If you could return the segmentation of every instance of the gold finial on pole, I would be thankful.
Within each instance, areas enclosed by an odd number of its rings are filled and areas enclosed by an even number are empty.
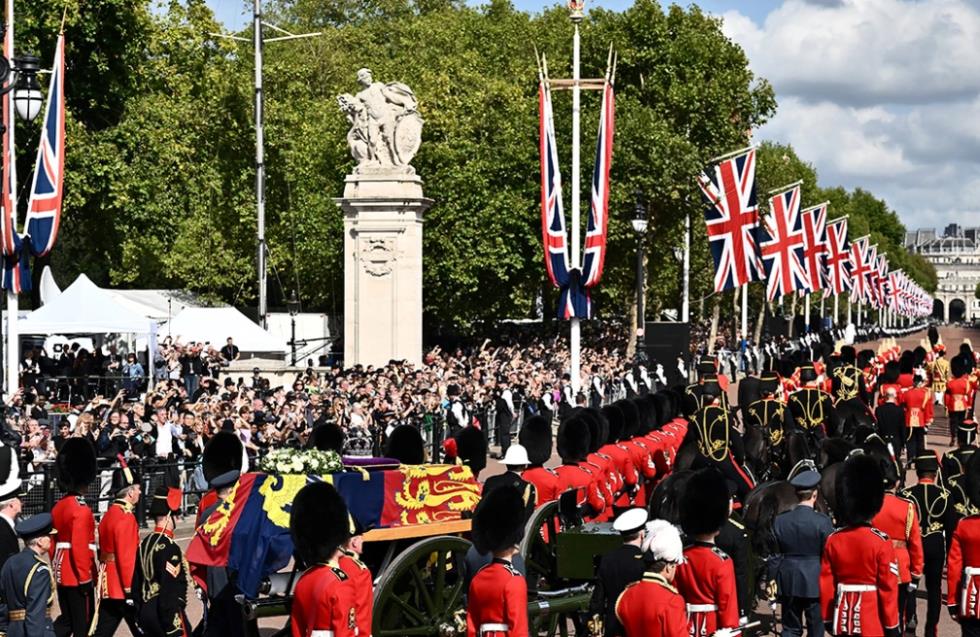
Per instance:
[[[585,0],[568,0],[568,7],[570,11],[570,19],[576,24],[582,21],[584,17],[584,12]]]

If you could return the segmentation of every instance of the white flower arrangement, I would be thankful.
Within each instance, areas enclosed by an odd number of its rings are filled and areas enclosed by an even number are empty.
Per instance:
[[[266,473],[277,474],[298,474],[321,475],[338,472],[343,469],[342,460],[336,452],[307,449],[280,448],[272,450],[259,460],[259,468]]]

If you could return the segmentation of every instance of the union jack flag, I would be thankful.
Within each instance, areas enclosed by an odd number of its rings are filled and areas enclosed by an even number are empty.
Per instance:
[[[715,268],[714,287],[715,292],[736,288],[753,281],[764,280],[762,263],[758,253],[757,238],[759,219],[755,188],[755,148],[720,162],[715,166],[713,178],[703,171],[697,178],[706,205],[705,222]]]
[[[888,286],[889,296],[889,309],[901,314],[905,314],[907,310],[906,305],[906,300],[904,285],[904,273],[900,270],[889,272],[888,278],[889,280]]]
[[[805,285],[803,290],[807,292],[816,292],[824,287],[825,261],[828,252],[827,237],[827,222],[828,204],[826,202],[801,211],[804,246],[803,257],[805,275]]]
[[[865,285],[866,301],[875,309],[880,308],[878,275],[877,244],[873,244],[868,246],[864,253],[865,263],[867,269],[865,275],[866,280]]]
[[[851,242],[851,255],[850,259],[851,287],[852,292],[851,301],[860,303],[868,301],[868,276],[870,269],[866,254],[868,250],[868,245],[869,237],[865,236],[856,239]]]
[[[16,165],[14,151],[14,135],[15,113],[13,103],[14,91],[2,97],[0,112],[2,117],[3,133],[0,137],[0,170],[2,174],[0,181],[0,247],[2,252],[4,265],[2,288],[20,293],[25,282],[20,265],[22,241],[16,226],[17,221],[15,196],[16,190]],[[3,45],[3,55],[9,60],[14,58],[13,23],[13,0],[6,0],[6,27]],[[12,73],[8,81],[13,82],[15,77]],[[29,288],[30,282],[28,277],[26,283]]]
[[[826,269],[825,273],[828,292],[834,294],[841,294],[851,289],[851,278],[850,265],[851,247],[848,238],[848,220],[846,216],[832,221],[826,225],[827,253],[825,261]]]
[[[55,57],[43,122],[43,128],[37,155],[33,182],[29,200],[27,218],[27,232],[30,238],[31,253],[37,256],[45,256],[50,252],[56,241],[60,222],[64,177],[65,141],[64,56],[64,35],[60,34],[57,41]]]
[[[798,184],[770,198],[771,210],[764,219],[761,235],[760,248],[767,279],[767,297],[770,301],[794,291],[806,289],[806,280],[807,276],[803,262],[803,254],[805,242],[800,217],[800,205],[801,193]]]
[[[613,86],[607,75],[603,91],[592,183],[591,212],[588,221],[584,255],[582,280],[585,287],[590,288],[598,284],[602,276],[606,249],[607,230],[610,184],[610,171],[612,160],[614,129],[614,95]]]
[[[875,262],[875,275],[877,286],[878,308],[887,308],[889,302],[890,292],[889,288],[890,284],[888,273],[889,268],[885,253],[880,253]]]
[[[538,73],[540,78],[539,93],[539,117],[540,133],[542,228],[543,241],[545,248],[545,266],[552,284],[557,287],[567,284],[569,268],[565,223],[563,207],[560,168],[556,146],[550,90],[543,74]]]

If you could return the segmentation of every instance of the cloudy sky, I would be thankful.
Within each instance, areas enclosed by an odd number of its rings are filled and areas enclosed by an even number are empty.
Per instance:
[[[779,105],[776,117],[756,134],[758,140],[769,139],[792,144],[803,158],[816,166],[822,185],[862,186],[887,200],[909,227],[940,227],[951,222],[980,226],[980,70],[980,0],[702,0],[699,6],[724,18],[724,31],[746,50],[754,71],[774,84]],[[208,0],[219,17],[232,27],[240,27],[247,21],[241,0]],[[533,11],[553,3],[540,0],[514,0],[520,8]],[[604,0],[598,4],[620,10],[633,0]]]

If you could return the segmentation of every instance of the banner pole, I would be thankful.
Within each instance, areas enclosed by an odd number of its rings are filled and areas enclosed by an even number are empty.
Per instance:
[[[574,26],[573,41],[572,128],[572,168],[571,203],[571,264],[573,269],[581,269],[580,254],[580,98],[581,94],[580,79],[580,36],[579,25],[583,15],[578,11],[573,11],[571,18]],[[581,327],[579,318],[574,316],[571,320],[570,331],[570,369],[572,390],[576,401],[580,390],[581,380]]]

